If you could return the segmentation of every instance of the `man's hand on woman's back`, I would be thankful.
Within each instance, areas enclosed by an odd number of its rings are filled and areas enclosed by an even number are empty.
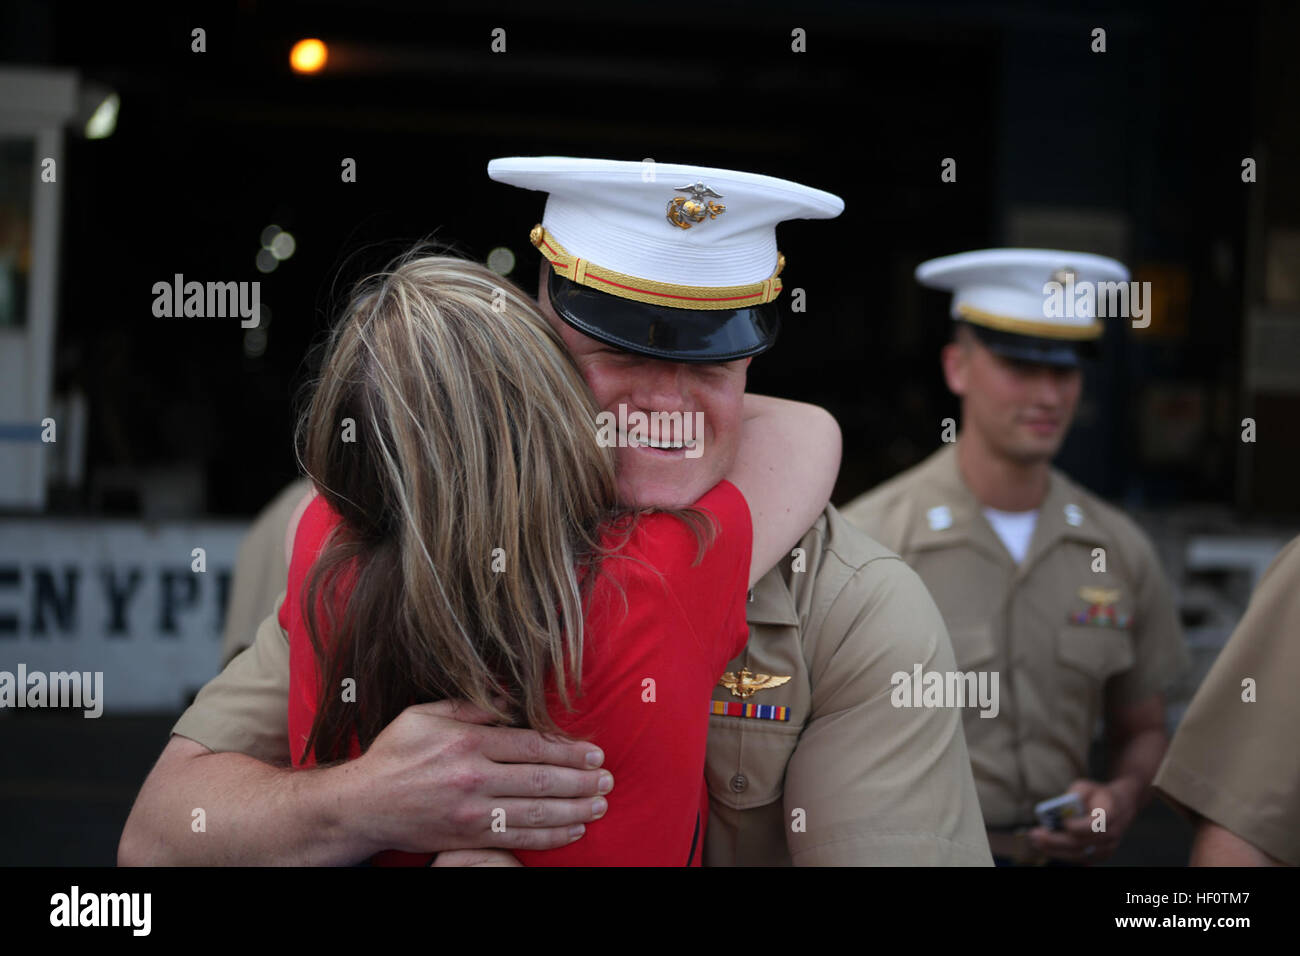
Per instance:
[[[303,771],[273,766],[238,752],[213,752],[185,736],[174,735],[138,795],[119,844],[120,865],[343,865],[360,862],[385,848],[430,853],[466,848],[547,849],[565,845],[580,836],[584,824],[602,816],[613,775],[597,768],[604,756],[593,744],[547,739],[535,731],[491,726],[487,715],[467,705],[442,702],[408,707],[379,735],[365,755],[354,761]],[[191,829],[193,807],[204,808],[205,827],[201,833]]]
[[[385,813],[370,815],[370,839],[376,847],[416,852],[470,848],[548,849],[565,845],[581,837],[585,824],[603,815],[607,806],[604,795],[613,787],[612,773],[597,769],[605,757],[596,745],[548,738],[533,730],[490,726],[491,716],[470,705],[445,701],[409,706],[380,734],[366,753],[354,763],[360,776],[356,785],[359,806],[382,799]]]

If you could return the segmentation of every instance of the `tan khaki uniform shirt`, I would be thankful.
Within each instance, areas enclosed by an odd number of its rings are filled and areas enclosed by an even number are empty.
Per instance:
[[[998,713],[985,718],[975,706],[963,707],[964,724],[983,815],[990,828],[1034,824],[1034,803],[1063,794],[1074,780],[1088,776],[1088,752],[1106,697],[1119,704],[1133,704],[1162,692],[1186,665],[1187,656],[1171,594],[1148,538],[1130,519],[1053,470],[1024,561],[1018,567],[959,474],[955,445],[946,445],[923,462],[847,505],[843,517],[899,553],[925,582],[947,622],[960,672],[985,671],[998,674]]]
[[[285,541],[288,523],[298,503],[311,488],[310,480],[302,478],[285,487],[257,516],[239,547],[223,632],[221,661],[224,667],[249,644],[258,625],[275,604],[286,583],[288,571],[285,555]]]
[[[806,570],[793,570],[797,556],[759,581],[749,605],[750,639],[746,651],[727,668],[792,678],[785,684],[757,692],[748,702],[787,708],[787,721],[724,715],[711,716],[706,775],[712,802],[703,860],[710,865],[991,865],[960,720],[952,711],[901,711],[890,704],[890,675],[917,662],[940,669],[953,667],[952,649],[939,612],[917,576],[902,561],[845,523],[834,509],[828,509],[800,543]],[[273,614],[261,623],[255,643],[206,686],[172,730],[215,751],[240,751],[272,764],[288,765],[287,727],[288,641]],[[728,689],[717,687],[713,699],[741,703]]]
[[[1299,537],[1286,546],[1264,575],[1241,622],[1192,700],[1153,783],[1172,802],[1212,820],[1278,860],[1300,866],[1300,724],[1300,562]],[[1244,700],[1246,678],[1253,680],[1253,701]]]

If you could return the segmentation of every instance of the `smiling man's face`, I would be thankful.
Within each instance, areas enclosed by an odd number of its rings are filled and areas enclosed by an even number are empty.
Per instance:
[[[662,449],[620,440],[615,457],[620,502],[631,507],[679,508],[693,503],[723,478],[735,460],[741,431],[743,397],[750,358],[718,363],[684,363],[661,360],[624,351],[587,336],[562,320],[549,303],[544,262],[538,300],[541,308],[573,356],[600,408],[619,418],[619,405],[625,406],[624,419],[634,413],[680,412],[682,420],[702,412],[703,433],[691,436],[701,443],[702,453],[689,458],[686,448]]]

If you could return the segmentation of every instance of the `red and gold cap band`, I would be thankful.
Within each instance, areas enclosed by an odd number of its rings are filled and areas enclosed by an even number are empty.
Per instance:
[[[675,284],[640,278],[613,271],[586,260],[573,257],[540,223],[530,231],[530,240],[549,261],[557,274],[569,280],[618,297],[645,303],[690,310],[722,310],[746,308],[774,301],[783,289],[778,277],[785,265],[784,255],[778,253],[777,267],[771,276],[761,282],[729,287],[701,287]]]

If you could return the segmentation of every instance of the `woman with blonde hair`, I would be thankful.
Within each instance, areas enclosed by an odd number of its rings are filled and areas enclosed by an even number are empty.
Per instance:
[[[811,406],[746,395],[743,445],[732,470],[688,509],[630,512],[616,501],[615,451],[597,441],[597,406],[578,368],[536,303],[496,273],[464,260],[414,251],[359,285],[328,343],[326,361],[299,430],[302,461],[318,492],[299,521],[281,619],[292,647],[289,728],[295,767],[356,758],[404,708],[443,698],[467,701],[502,720],[593,742],[603,749],[621,792],[581,839],[560,849],[517,854],[528,865],[698,864],[708,803],[703,773],[711,688],[747,639],[746,590],[791,550],[827,503],[839,461],[839,432],[828,414]],[[374,858],[376,863],[423,864],[430,857],[399,846]],[[668,448],[656,454],[686,455],[688,448]],[[751,526],[751,513],[764,515],[763,527]]]

